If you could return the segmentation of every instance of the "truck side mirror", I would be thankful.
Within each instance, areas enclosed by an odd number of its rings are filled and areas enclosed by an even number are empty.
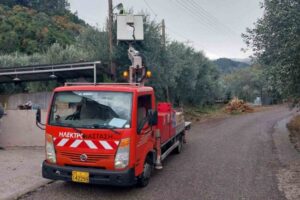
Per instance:
[[[157,111],[152,111],[152,109],[149,113],[149,124],[150,126],[154,126],[157,125],[158,121],[158,115]]]
[[[45,127],[42,127],[46,125],[44,124],[42,124],[41,121],[41,110],[42,109],[38,108],[36,114],[36,126],[42,130],[45,130]]]
[[[41,123],[41,110],[42,109],[38,108],[36,114],[36,121],[37,123]]]

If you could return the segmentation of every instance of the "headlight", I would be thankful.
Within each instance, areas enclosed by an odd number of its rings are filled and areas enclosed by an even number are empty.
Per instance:
[[[130,138],[124,138],[126,139],[122,139],[119,145],[115,158],[115,169],[123,169],[127,167],[129,163],[129,159],[130,143]]]
[[[54,147],[53,140],[52,136],[50,134],[46,134],[46,160],[51,163],[56,163],[56,156]]]

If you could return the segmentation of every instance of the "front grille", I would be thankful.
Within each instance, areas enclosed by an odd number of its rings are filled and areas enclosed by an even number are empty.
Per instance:
[[[63,166],[74,167],[86,168],[91,169],[97,169],[95,170],[100,169],[107,169],[104,167],[97,167],[85,166],[71,165],[67,164]]]
[[[82,161],[81,162],[80,157],[82,154],[80,153],[64,152],[59,152],[57,153],[64,157],[68,158],[74,162],[78,162],[91,163],[95,163],[101,160],[109,159],[113,156],[111,155],[105,155],[89,154],[85,154],[87,155],[87,159],[86,161]]]

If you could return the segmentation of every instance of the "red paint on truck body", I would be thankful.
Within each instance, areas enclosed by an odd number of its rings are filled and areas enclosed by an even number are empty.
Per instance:
[[[160,103],[156,106],[154,91],[152,87],[124,85],[106,85],[71,86],[60,87],[56,88],[53,93],[52,100],[55,94],[59,92],[74,91],[93,91],[126,92],[132,93],[132,108],[130,128],[124,129],[115,129],[122,134],[116,134],[109,130],[105,129],[84,129],[80,128],[80,134],[74,128],[49,125],[49,116],[48,114],[45,133],[52,135],[54,142],[56,153],[56,157],[57,161],[56,165],[61,166],[91,167],[110,170],[115,170],[114,163],[115,156],[121,139],[126,138],[130,138],[130,155],[129,164],[126,169],[133,168],[135,169],[135,175],[138,176],[143,172],[143,164],[149,152],[155,151],[156,138],[155,137],[155,130],[158,128],[161,132],[161,138],[162,144],[175,134],[175,130],[172,126],[172,120],[174,111],[169,103]],[[152,101],[151,110],[158,110],[158,125],[151,128],[149,125],[145,125],[140,134],[137,134],[137,114],[138,110],[137,105],[138,97],[139,97],[144,95],[150,95]],[[80,161],[79,156],[84,153],[89,157],[85,162]],[[48,111],[50,113],[51,106],[50,104]]]

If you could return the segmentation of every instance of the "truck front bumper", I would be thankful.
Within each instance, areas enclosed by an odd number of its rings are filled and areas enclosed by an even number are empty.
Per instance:
[[[89,172],[89,183],[92,184],[108,185],[119,186],[131,186],[135,184],[136,184],[136,180],[134,168],[123,171],[113,171],[100,169],[81,167],[64,166],[60,166],[52,164],[50,164],[45,161],[44,160],[42,167],[42,176],[45,178],[55,180],[72,181],[72,171],[78,171]]]

